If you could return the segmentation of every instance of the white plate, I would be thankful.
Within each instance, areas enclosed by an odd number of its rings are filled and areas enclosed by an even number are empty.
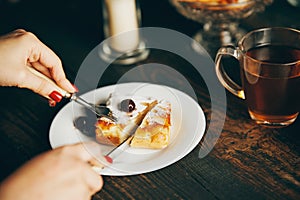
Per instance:
[[[205,131],[206,122],[204,113],[196,101],[184,93],[176,89],[160,85],[145,83],[125,83],[121,84],[108,86],[94,90],[82,95],[83,98],[91,102],[95,102],[104,101],[112,93],[128,96],[129,95],[151,97],[159,99],[165,99],[170,101],[172,106],[171,119],[171,141],[167,148],[160,150],[156,150],[129,148],[115,159],[112,165],[102,170],[100,174],[105,175],[119,176],[140,174],[157,170],[172,164],[185,156],[194,149],[201,139]],[[73,124],[73,120],[79,116],[84,115],[82,107],[76,103],[71,102],[61,109],[52,122],[50,129],[49,137],[52,148],[58,147],[62,145],[76,143],[84,141],[92,140],[92,138],[86,136],[76,129]]]

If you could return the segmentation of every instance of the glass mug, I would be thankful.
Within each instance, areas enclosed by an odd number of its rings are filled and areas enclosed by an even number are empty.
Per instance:
[[[219,80],[226,89],[235,95],[246,100],[250,117],[258,123],[270,127],[284,127],[294,122],[299,114],[300,106],[300,31],[295,29],[280,27],[275,27],[271,28],[263,28],[247,33],[244,37],[239,40],[237,47],[223,47],[219,49],[216,58],[216,73]],[[234,82],[227,74],[221,64],[222,56],[234,56],[239,61],[240,67],[242,86]]]

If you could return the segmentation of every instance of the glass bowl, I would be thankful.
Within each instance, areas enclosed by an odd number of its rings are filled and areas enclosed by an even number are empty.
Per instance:
[[[195,34],[194,39],[202,45],[209,52],[213,54],[216,52],[219,47],[229,45],[234,45],[246,32],[239,27],[239,21],[257,12],[262,12],[267,5],[271,4],[274,0],[169,0],[171,4],[175,7],[178,12],[187,18],[196,21],[203,25],[202,29]]]

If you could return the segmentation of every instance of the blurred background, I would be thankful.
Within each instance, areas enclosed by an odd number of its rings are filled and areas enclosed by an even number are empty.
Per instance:
[[[62,1],[58,0],[45,1],[33,0],[0,0],[0,34],[4,34],[18,28],[22,28],[32,32],[36,35],[59,55],[65,65],[69,65],[77,69],[87,54],[104,39],[102,23],[102,9],[101,0],[66,0]],[[197,22],[187,19],[178,13],[168,0],[139,0],[142,13],[142,26],[147,27],[161,27],[173,29],[191,36],[203,27]],[[247,30],[260,27],[271,26],[286,26],[300,29],[300,8],[291,6],[286,0],[274,0],[273,4],[267,7],[264,12],[256,14],[241,21],[241,27]]]

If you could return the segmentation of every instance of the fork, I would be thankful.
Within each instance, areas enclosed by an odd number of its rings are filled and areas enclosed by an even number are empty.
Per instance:
[[[103,105],[98,105],[88,102],[79,96],[78,97],[76,93],[70,93],[58,86],[60,91],[59,91],[65,98],[69,98],[70,100],[75,102],[81,105],[95,113],[96,115],[100,117],[104,117],[114,121],[118,120],[113,116],[112,112],[107,106]],[[52,80],[48,77],[35,69],[29,66],[27,66],[30,72],[42,78],[52,84],[56,86],[58,85]]]
[[[96,115],[100,117],[104,117],[109,119],[113,121],[117,121],[117,118],[113,116],[112,112],[107,106],[103,105],[98,105],[88,102],[79,96],[76,95],[76,93],[72,93],[74,94],[71,94],[70,99],[90,110],[96,114]]]

